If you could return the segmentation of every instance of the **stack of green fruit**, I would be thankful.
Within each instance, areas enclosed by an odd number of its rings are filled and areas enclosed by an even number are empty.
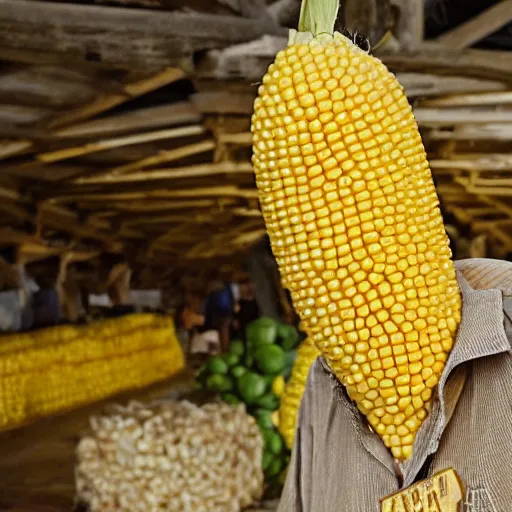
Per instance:
[[[249,324],[245,333],[245,340],[231,340],[229,352],[222,355],[211,357],[199,372],[198,380],[205,389],[218,393],[223,400],[230,404],[244,403],[248,412],[254,416],[260,428],[265,445],[263,457],[263,467],[267,482],[271,483],[279,480],[289,460],[289,452],[286,448],[281,436],[275,427],[272,417],[279,408],[281,395],[284,389],[285,381],[289,378],[296,356],[296,348],[301,340],[299,332],[292,326],[278,322],[270,318],[263,317]]]

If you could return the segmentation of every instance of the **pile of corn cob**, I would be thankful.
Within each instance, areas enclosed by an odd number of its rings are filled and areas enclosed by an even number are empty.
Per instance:
[[[410,457],[416,433],[431,408],[432,395],[451,350],[460,319],[461,300],[448,241],[427,159],[415,119],[402,87],[382,63],[333,30],[339,4],[336,0],[304,0],[298,32],[291,30],[288,47],[277,54],[261,84],[252,119],[254,166],[262,210],[284,286],[288,288],[307,332],[358,407],[398,460]]]
[[[170,319],[149,315],[133,315],[118,319],[104,321],[84,327],[65,326],[27,333],[0,337],[0,428],[11,428],[43,416],[66,410],[101,399],[127,389],[141,387],[175,374],[184,367],[184,357]]]

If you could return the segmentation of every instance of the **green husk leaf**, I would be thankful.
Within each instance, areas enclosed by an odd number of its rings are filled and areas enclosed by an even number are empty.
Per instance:
[[[340,3],[339,0],[302,0],[299,24],[298,28],[300,32],[311,32],[314,36],[323,33],[333,34]]]

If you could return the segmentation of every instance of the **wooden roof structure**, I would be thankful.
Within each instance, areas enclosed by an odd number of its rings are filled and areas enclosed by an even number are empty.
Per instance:
[[[296,24],[299,0],[118,0],[74,3],[37,0],[0,0],[0,211],[0,245],[17,244],[22,261],[33,261],[53,255],[65,255],[68,261],[96,260],[102,253],[125,253],[135,266],[150,270],[160,284],[189,267],[198,269],[239,262],[245,251],[266,233],[258,205],[251,164],[250,116],[258,82],[277,51],[286,45],[287,27]],[[512,249],[512,51],[474,48],[482,39],[512,21],[512,0],[501,1],[434,39],[424,39],[424,0],[344,0],[339,24],[367,35],[373,50],[398,76],[414,106],[444,207],[461,223],[489,236],[492,257],[505,257]]]

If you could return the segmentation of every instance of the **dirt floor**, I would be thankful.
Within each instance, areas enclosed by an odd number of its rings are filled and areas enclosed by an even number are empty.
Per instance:
[[[75,446],[81,435],[88,427],[90,416],[101,413],[106,405],[113,402],[125,404],[131,400],[147,402],[163,398],[180,398],[184,396],[198,402],[204,401],[205,396],[199,396],[193,390],[193,376],[190,371],[170,380],[159,383],[143,390],[127,393],[62,415],[40,420],[33,424],[19,429],[0,433],[0,512],[68,512],[79,509],[75,508],[74,495],[74,480]],[[276,510],[277,502],[267,502],[252,512],[269,512]]]

